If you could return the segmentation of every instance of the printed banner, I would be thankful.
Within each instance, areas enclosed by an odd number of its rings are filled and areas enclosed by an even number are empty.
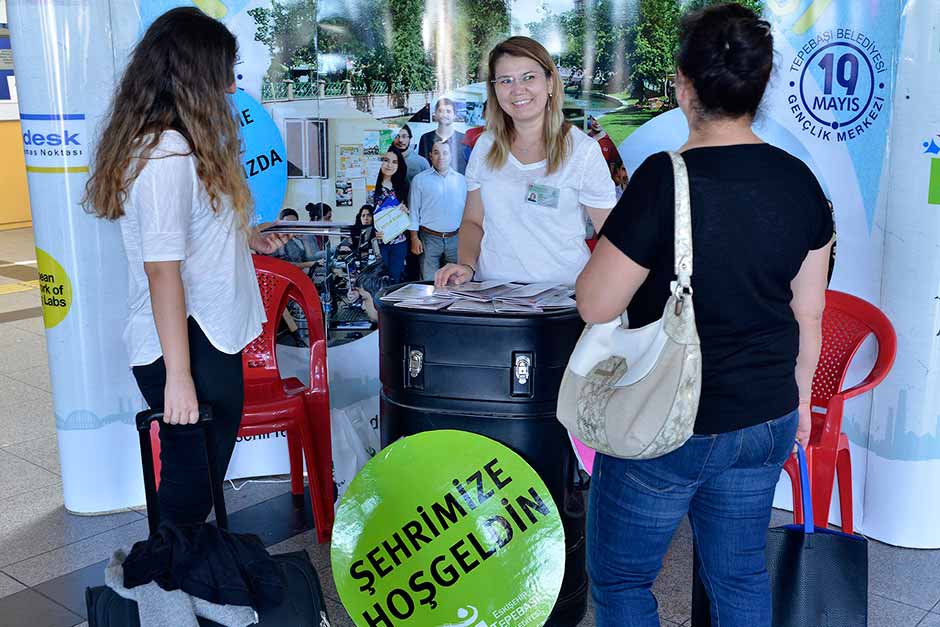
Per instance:
[[[263,108],[259,102],[242,89],[238,89],[232,98],[242,135],[244,172],[255,203],[255,221],[261,223],[276,220],[283,203],[287,188],[287,173],[286,150],[280,133],[269,113]]]
[[[22,112],[20,116],[27,172],[48,174],[79,173],[88,173],[90,156],[89,151],[90,137],[87,132],[86,116],[82,113],[32,113]]]
[[[885,256],[884,219],[886,205],[882,189],[886,179],[887,147],[895,89],[894,71],[897,64],[900,10],[899,3],[824,2],[815,0],[811,2],[768,3],[767,16],[774,24],[779,63],[778,74],[766,98],[768,116],[801,144],[802,150],[796,154],[812,168],[834,208],[838,243],[831,288],[850,293],[881,307],[882,303],[882,275]],[[898,515],[896,511],[887,511],[868,496],[867,460],[870,446],[869,429],[883,419],[872,411],[872,395],[868,394],[846,403],[842,429],[849,436],[852,456],[855,528],[867,534],[878,517]],[[859,381],[867,375],[874,361],[875,347],[871,341],[856,355],[846,381]],[[777,506],[788,506],[791,500],[789,479],[783,478],[778,489]],[[838,495],[834,494],[829,519],[839,522]]]
[[[143,404],[131,373],[120,331],[126,322],[126,265],[118,225],[87,214],[80,204],[88,174],[94,142],[92,136],[109,103],[115,74],[107,2],[58,3],[8,0],[13,56],[18,72],[17,93],[22,130],[47,347],[65,503],[69,512],[88,513],[117,510],[144,502],[134,416]]]
[[[897,332],[897,357],[889,377],[875,390],[870,422],[855,415],[844,427],[853,443],[868,450],[867,456],[853,458],[853,470],[863,463],[865,476],[863,532],[893,544],[918,548],[940,548],[940,501],[932,496],[940,483],[940,296],[936,290],[940,280],[937,243],[940,239],[940,84],[936,78],[940,55],[935,34],[940,31],[940,14],[936,2],[909,0],[902,14],[902,40],[898,56],[893,120],[887,153],[890,158],[881,191],[884,215],[882,227],[885,235],[883,272],[881,278],[882,308]]]
[[[565,564],[564,533],[559,513],[545,485],[532,468],[509,448],[482,436],[460,431],[432,431],[401,439],[385,449],[359,472],[341,501],[334,525],[330,555],[339,598],[359,627],[392,626],[541,627],[549,616],[561,587]]]
[[[456,163],[465,162],[482,130],[486,85],[486,56],[492,45],[510,33],[531,36],[544,44],[558,65],[564,87],[564,117],[599,142],[619,193],[632,173],[649,154],[682,145],[689,129],[675,102],[673,55],[681,12],[707,2],[514,1],[478,7],[463,0],[451,3],[373,0],[357,3],[254,0],[99,0],[80,3],[9,0],[14,57],[20,72],[19,96],[39,259],[56,409],[65,466],[67,505],[85,511],[79,500],[97,501],[97,495],[76,496],[79,484],[90,477],[112,477],[118,494],[137,494],[133,456],[117,460],[100,452],[131,443],[128,417],[141,405],[134,384],[116,356],[124,351],[112,329],[121,327],[125,286],[117,228],[86,216],[77,205],[100,120],[122,67],[116,67],[154,18],[175,6],[196,6],[223,21],[240,40],[236,79],[242,94],[261,102],[274,121],[274,135],[262,116],[239,110],[246,135],[267,127],[258,149],[246,139],[245,168],[264,220],[283,209],[335,204],[334,221],[352,222],[359,207],[369,201],[382,155],[399,129],[408,124],[411,150],[417,152],[421,136],[441,131],[461,134]],[[940,302],[926,285],[935,285],[935,215],[940,202],[940,123],[936,79],[929,72],[938,62],[934,37],[940,15],[929,1],[739,0],[762,11],[774,28],[777,65],[754,130],[763,138],[803,160],[813,170],[834,207],[839,247],[832,286],[881,306],[897,327],[900,348],[894,374],[882,387],[847,404],[843,427],[852,444],[856,528],[890,542],[940,546],[940,538],[914,524],[899,531],[887,519],[904,510],[910,519],[927,520],[916,503],[897,503],[890,486],[907,478],[924,485],[940,476],[940,451],[935,388]],[[859,381],[867,374],[877,350],[871,341],[860,352],[846,380]],[[84,359],[82,377],[68,363],[79,349],[98,349]],[[0,26],[0,73],[8,71],[9,60]],[[789,484],[783,480],[777,505],[789,505]],[[281,168],[293,167],[285,193],[280,186]],[[428,35],[421,24],[452,24]],[[96,439],[99,429],[118,439]],[[64,51],[54,43],[67,40],[72,44]]]

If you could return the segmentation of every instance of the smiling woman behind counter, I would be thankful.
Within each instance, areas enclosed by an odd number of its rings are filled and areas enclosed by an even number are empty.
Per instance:
[[[459,233],[458,263],[445,265],[435,276],[436,286],[455,285],[474,279],[495,279],[529,283],[550,282],[573,286],[590,253],[585,242],[585,212],[598,232],[617,199],[611,177],[597,175],[608,171],[599,144],[565,120],[562,110],[563,90],[558,71],[544,47],[528,37],[512,37],[498,44],[489,55],[488,101],[499,103],[487,117],[486,131],[474,147],[466,171],[468,197]]]

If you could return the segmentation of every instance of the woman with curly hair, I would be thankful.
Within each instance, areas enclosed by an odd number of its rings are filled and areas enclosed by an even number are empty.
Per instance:
[[[221,481],[231,456],[242,413],[243,391],[241,350],[260,333],[265,316],[249,248],[271,254],[283,244],[283,237],[259,235],[251,226],[252,201],[240,157],[239,129],[227,94],[235,93],[236,38],[219,22],[192,8],[177,8],[162,15],[153,23],[135,48],[118,87],[95,154],[93,172],[86,189],[84,206],[101,218],[119,222],[128,263],[129,309],[124,335],[133,374],[149,407],[163,409],[165,426],[160,430],[162,463],[159,502],[162,518],[178,524],[204,522],[211,508],[201,430],[196,427],[199,402],[212,405],[215,420],[216,478]]]

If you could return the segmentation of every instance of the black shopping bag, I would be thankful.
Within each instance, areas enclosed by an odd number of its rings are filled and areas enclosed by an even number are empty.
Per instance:
[[[866,627],[868,594],[868,545],[865,537],[814,527],[811,493],[805,454],[802,447],[798,447],[797,455],[800,469],[804,524],[770,528],[767,538],[766,557],[773,598],[773,627]],[[709,600],[697,572],[697,559],[693,590],[692,627],[710,627]]]

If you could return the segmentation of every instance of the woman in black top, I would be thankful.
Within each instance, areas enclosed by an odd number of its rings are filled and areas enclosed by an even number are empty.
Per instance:
[[[771,627],[771,599],[763,552],[775,486],[796,439],[806,445],[810,431],[810,390],[821,344],[821,322],[833,223],[823,192],[810,170],[798,159],[761,141],[750,128],[774,63],[771,25],[737,4],[713,6],[684,18],[678,55],[677,98],[691,130],[687,143],[680,149],[689,171],[692,215],[694,306],[702,352],[702,386],[694,436],[681,448],[654,460],[632,461],[597,455],[592,482],[589,540],[590,574],[598,627],[659,625],[652,587],[675,529],[688,514],[700,560],[702,578],[710,598],[713,623],[723,626]],[[673,276],[674,185],[670,158],[664,152],[648,158],[633,175],[624,194],[604,226],[599,243],[577,283],[578,309],[589,324],[610,321],[627,309],[630,327],[640,327],[661,318]]]
[[[355,222],[351,230],[351,238],[353,251],[358,259],[367,259],[372,248],[376,236],[373,221],[374,208],[369,204],[363,204],[357,214]]]

